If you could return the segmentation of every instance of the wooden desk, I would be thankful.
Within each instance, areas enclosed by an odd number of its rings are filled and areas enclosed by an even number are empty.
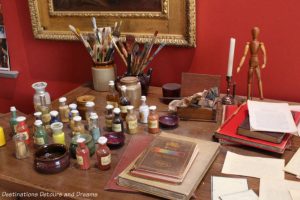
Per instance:
[[[61,173],[53,175],[45,175],[35,172],[33,168],[33,154],[34,150],[31,146],[31,154],[30,158],[22,160],[18,160],[13,156],[14,148],[10,137],[7,136],[7,145],[0,149],[0,156],[1,160],[0,169],[0,190],[20,192],[39,192],[43,191],[43,195],[59,194],[63,194],[67,193],[75,195],[74,199],[157,199],[157,197],[143,194],[136,194],[106,191],[103,190],[124,150],[131,136],[126,133],[126,144],[120,149],[112,151],[112,168],[108,171],[101,171],[94,167],[87,171],[78,170],[75,166],[75,160],[72,159],[70,167]],[[206,175],[198,187],[195,194],[201,200],[211,199],[211,175],[222,176],[239,177],[222,174],[221,171],[227,150],[244,155],[279,158],[283,158],[288,162],[299,146],[300,142],[299,138],[294,137],[291,151],[287,150],[283,156],[263,151],[248,147],[222,146],[219,154]],[[218,128],[219,124],[206,122],[201,122],[181,121],[178,128],[168,132],[198,138],[205,140],[213,140],[212,136],[214,131]],[[106,102],[105,99],[106,93],[101,93],[94,91],[87,85],[83,85],[65,95],[68,99],[68,103],[75,102],[77,96],[88,94],[97,96],[95,101],[98,114],[100,114],[101,124],[103,128],[103,113]],[[159,112],[167,112],[167,106],[159,102],[158,97],[162,97],[160,88],[151,87],[147,101],[149,105],[157,105]],[[258,195],[259,183],[259,179],[253,178],[248,178],[249,189],[251,187]],[[8,122],[10,115],[7,114],[0,117],[0,125],[7,129],[9,127]],[[147,134],[146,127],[141,125],[138,134]],[[295,180],[294,176],[286,174],[286,179]],[[83,194],[88,195],[97,194],[95,198],[84,197]],[[53,101],[53,109],[57,109],[58,101]],[[92,163],[95,163],[95,156],[93,156]]]

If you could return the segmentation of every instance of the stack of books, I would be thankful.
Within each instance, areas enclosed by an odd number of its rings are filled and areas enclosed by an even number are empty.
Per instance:
[[[300,112],[295,112],[291,113],[289,109],[288,104],[272,103],[248,101],[248,103],[243,104],[239,107],[234,105],[228,106],[224,106],[223,111],[223,117],[224,121],[220,128],[215,133],[216,138],[225,143],[235,143],[258,148],[282,154],[290,143],[290,140],[293,134],[297,134],[297,129],[296,125],[300,120]],[[284,122],[280,122],[281,119]],[[259,112],[256,110],[259,109]]]
[[[220,145],[218,143],[196,139],[163,132],[153,140],[143,153],[142,153],[124,170],[118,175],[118,184],[125,187],[169,199],[189,199],[193,194],[202,179],[217,155],[218,154]]]

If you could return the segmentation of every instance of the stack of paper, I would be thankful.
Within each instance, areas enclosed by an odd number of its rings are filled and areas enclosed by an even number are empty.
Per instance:
[[[258,196],[256,194],[253,190],[248,190],[246,191],[240,192],[232,194],[225,195],[221,195],[219,198],[222,200],[258,200]]]

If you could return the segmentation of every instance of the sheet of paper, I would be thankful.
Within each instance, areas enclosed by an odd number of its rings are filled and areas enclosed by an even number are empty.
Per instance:
[[[291,196],[292,200],[300,200],[300,190],[289,190],[289,192]]]
[[[289,105],[286,103],[278,103],[260,102],[248,100],[247,105],[248,103],[249,116],[250,126],[251,130],[256,131],[262,131],[279,132],[296,134],[297,136],[297,128],[294,121]]]
[[[241,155],[228,151],[226,155],[225,161],[223,165],[222,172],[223,173],[227,174],[231,174],[247,176],[259,178],[267,178],[280,179],[284,179],[284,168],[285,160],[283,159],[265,158],[259,157],[245,156]]]
[[[291,111],[295,111],[300,112],[300,105],[289,105],[289,107]]]
[[[264,179],[264,178],[260,180],[259,199],[260,200],[293,200],[291,195],[289,191],[292,190],[300,190],[300,182],[285,180],[284,180]]]
[[[285,165],[284,171],[288,172],[289,173],[293,174],[299,177],[300,175],[300,148],[298,148],[297,152],[296,152],[286,166]]]
[[[258,200],[258,197],[256,193],[252,190],[248,190],[246,191],[240,192],[232,194],[225,195],[221,195],[220,198],[222,200]]]
[[[224,177],[212,176],[212,182],[211,180],[212,188],[212,196],[211,194],[212,200],[219,200],[219,196],[221,195],[230,194],[238,192],[247,191],[248,189],[247,179],[243,178],[232,178]]]

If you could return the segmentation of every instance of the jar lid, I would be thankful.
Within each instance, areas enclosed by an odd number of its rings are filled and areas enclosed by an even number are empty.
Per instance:
[[[80,112],[77,110],[72,110],[71,113],[74,114],[78,114]]]
[[[121,83],[126,84],[131,84],[136,83],[140,80],[136,77],[132,76],[127,76],[129,77],[123,77],[120,81]]]
[[[94,120],[98,119],[98,115],[96,114],[92,114],[94,115],[90,115],[90,119]]]
[[[134,106],[130,105],[128,107],[127,105],[127,110],[133,110],[134,108]]]
[[[65,97],[61,97],[60,99],[59,97],[59,102],[62,103],[66,102],[67,100],[67,98]]]
[[[26,120],[26,117],[22,116],[20,116],[16,118],[17,123],[18,122],[22,122]]]
[[[36,117],[40,117],[42,114],[42,112],[38,111],[40,112],[35,112],[34,115]]]
[[[91,118],[93,116],[98,116],[96,112],[91,112],[89,116]]]
[[[86,102],[85,106],[86,104],[86,107],[91,107],[95,106],[95,103],[91,101],[87,101],[89,102]]]
[[[58,111],[54,110],[53,110],[51,112],[50,110],[50,115],[54,117],[58,116]]]
[[[44,90],[46,88],[47,84],[46,82],[37,82],[32,84],[32,88],[36,90]]]
[[[81,116],[75,116],[73,119],[73,120],[78,122],[82,120]]]
[[[106,109],[113,109],[115,107],[112,105],[106,105]]]
[[[50,125],[50,126],[52,130],[58,130],[63,128],[63,123],[59,122],[55,122]]]
[[[103,136],[101,136],[100,138],[99,136],[98,142],[99,144],[103,145],[107,143],[107,138]]]
[[[149,110],[153,110],[152,111],[157,109],[157,107],[155,106],[151,106],[150,105]]]
[[[146,96],[141,96],[141,101],[146,101]]]
[[[16,111],[16,107],[12,106],[11,108],[10,106],[10,111],[12,112]]]
[[[127,87],[124,85],[121,86],[121,91],[126,91]]]
[[[44,123],[40,120],[36,120],[34,123],[35,126],[40,126]]]
[[[73,103],[71,104],[69,104],[69,108],[73,110],[76,110],[77,108],[77,104]]]
[[[120,108],[114,108],[113,112],[116,114],[119,114],[120,112]]]
[[[79,143],[84,143],[85,141],[85,139],[83,138],[78,138],[76,142]]]
[[[111,86],[115,85],[114,81],[112,80],[109,81],[109,86]]]

